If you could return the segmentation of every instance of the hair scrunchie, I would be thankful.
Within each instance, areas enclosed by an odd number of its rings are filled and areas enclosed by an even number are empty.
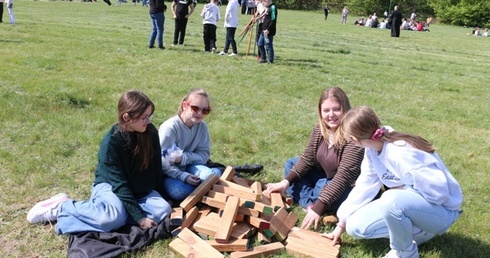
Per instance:
[[[373,141],[375,141],[379,139],[384,136],[385,132],[385,128],[384,127],[382,128],[378,128],[373,134],[370,139]]]

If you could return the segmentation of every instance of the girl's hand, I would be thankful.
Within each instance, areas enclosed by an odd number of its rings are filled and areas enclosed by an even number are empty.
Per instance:
[[[315,231],[318,227],[318,225],[320,218],[320,216],[310,208],[311,209],[307,209],[307,213],[303,220],[302,224],[301,225],[301,229],[309,229],[313,224]]]
[[[335,229],[332,232],[328,233],[324,234],[326,233],[321,234],[321,236],[325,237],[331,240],[332,240],[332,245],[340,244],[341,242],[341,236],[344,230],[345,230],[344,228],[337,225]]]
[[[148,218],[143,218],[139,220],[138,223],[140,227],[141,228],[143,229],[147,229],[153,227],[153,226],[157,226],[157,223],[154,221]]]
[[[268,197],[270,197],[271,193],[274,192],[278,192],[282,194],[280,195],[284,195],[286,189],[289,185],[289,181],[285,179],[280,182],[276,183],[271,183],[266,185],[266,189],[263,193]]]
[[[191,175],[187,177],[185,181],[187,184],[194,185],[198,185],[201,181],[199,177],[195,175]]]

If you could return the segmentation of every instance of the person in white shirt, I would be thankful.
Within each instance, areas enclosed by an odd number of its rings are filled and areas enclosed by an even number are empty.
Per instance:
[[[10,24],[15,24],[15,18],[13,8],[13,4],[14,0],[6,0],[6,4],[9,16],[9,20]]]
[[[361,173],[352,191],[339,208],[337,214],[339,222],[334,230],[324,236],[333,240],[332,244],[338,243],[344,230],[353,238],[360,239],[389,238],[391,250],[385,257],[408,258],[419,258],[417,246],[431,239],[437,234],[443,234],[458,219],[463,198],[461,187],[436,153],[432,145],[420,136],[398,132],[386,127],[381,127],[379,118],[371,108],[364,106],[351,109],[345,114],[340,126],[340,133],[337,138],[337,142],[350,141],[361,147],[365,147],[365,155],[361,165]],[[383,192],[380,198],[375,199],[383,185],[390,189]]]
[[[217,23],[220,19],[220,10],[216,4],[217,0],[210,0],[210,3],[206,4],[203,8],[201,15],[203,19],[203,37],[205,48],[205,52],[216,52],[216,33]]]
[[[226,27],[226,36],[224,49],[218,54],[223,55],[228,54],[229,47],[231,46],[233,52],[228,56],[233,56],[237,55],[237,47],[236,42],[234,38],[239,19],[238,18],[239,7],[238,0],[230,0],[227,5],[225,13],[224,24],[225,29]]]

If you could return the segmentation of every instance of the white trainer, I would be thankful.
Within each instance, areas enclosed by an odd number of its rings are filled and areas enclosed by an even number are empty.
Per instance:
[[[419,230],[421,231],[413,235],[413,239],[417,244],[419,246],[435,237],[435,234],[433,233],[428,232],[421,230]]]
[[[43,223],[55,221],[57,220],[57,216],[59,212],[59,207],[61,203],[69,199],[68,194],[64,193],[60,193],[46,200],[39,202],[30,209],[27,215],[27,221],[31,223]]]
[[[382,257],[385,258],[419,258],[419,257],[417,245],[414,240],[410,248],[411,249],[401,250],[397,250],[393,249],[384,256]]]
[[[228,54],[223,51],[222,51],[218,54],[221,55],[225,55]]]
[[[232,57],[237,55],[238,54],[232,53],[231,52],[228,56]]]

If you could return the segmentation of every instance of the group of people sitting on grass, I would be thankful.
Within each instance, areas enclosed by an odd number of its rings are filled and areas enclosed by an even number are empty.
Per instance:
[[[353,25],[366,27],[384,29],[390,29],[391,25],[387,19],[382,19],[380,22],[375,12],[373,15],[369,15],[367,19],[364,17],[357,18]],[[412,19],[403,18],[402,23],[400,27],[401,30],[426,31],[430,31],[428,22],[412,20]]]
[[[340,243],[343,231],[357,239],[389,238],[391,251],[384,257],[418,257],[418,246],[447,230],[459,218],[462,201],[462,192],[460,186],[428,141],[419,136],[396,131],[392,128],[381,124],[380,119],[372,109],[366,106],[352,108],[345,92],[339,86],[323,90],[317,104],[317,121],[313,127],[306,147],[301,156],[287,159],[284,169],[284,180],[267,184],[262,194],[269,196],[273,191],[291,196],[295,203],[305,209],[306,214],[301,224],[302,229],[317,228],[321,217],[327,214],[336,214],[338,222],[333,230],[322,235],[332,240],[332,244]],[[203,120],[212,110],[208,93],[202,89],[192,89],[181,101],[176,114],[157,127],[151,122],[156,109],[149,97],[137,90],[130,90],[121,96],[117,105],[117,120],[110,128],[101,141],[92,192],[88,201],[76,201],[63,192],[37,204],[27,213],[27,220],[31,223],[44,223],[57,221],[56,230],[57,234],[74,234],[87,231],[110,232],[129,224],[145,229],[156,227],[170,215],[172,208],[189,195],[203,180],[212,175],[221,176],[222,170],[208,165],[210,154],[210,139],[207,125]]]
[[[488,37],[488,28],[484,28],[483,31],[484,32],[480,32],[483,30],[478,26],[473,29],[471,34],[467,34],[469,35],[478,36]]]

